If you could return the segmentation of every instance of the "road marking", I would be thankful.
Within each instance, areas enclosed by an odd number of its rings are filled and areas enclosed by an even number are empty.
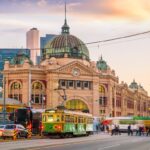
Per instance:
[[[114,147],[120,146],[122,144],[114,144],[116,145],[105,146],[107,147],[100,148],[97,150],[101,150],[108,149]]]

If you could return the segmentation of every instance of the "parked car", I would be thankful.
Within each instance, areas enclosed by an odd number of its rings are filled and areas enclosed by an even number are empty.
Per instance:
[[[3,140],[4,139],[8,137],[12,137],[10,138],[14,139],[22,137],[28,138],[28,130],[24,128],[25,127],[19,124],[7,124],[4,129],[2,136]]]
[[[0,125],[0,138],[2,135],[6,125]]]

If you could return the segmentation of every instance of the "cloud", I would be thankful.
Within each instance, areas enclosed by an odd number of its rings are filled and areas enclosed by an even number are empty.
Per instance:
[[[80,3],[79,5],[70,5],[72,13],[73,12],[77,14],[75,15],[77,15],[81,14],[86,16],[88,19],[93,18],[101,20],[106,19],[117,19],[139,21],[146,20],[150,20],[150,1],[146,0],[92,0],[88,0],[84,3]]]
[[[81,17],[85,19],[89,19],[94,18],[99,20],[106,19],[116,19],[131,20],[136,21],[136,20],[140,21],[145,20],[149,20],[150,18],[150,1],[148,0],[81,0],[67,0],[67,10],[69,14],[78,16],[79,18]],[[0,13],[28,13],[33,14],[37,13],[41,14],[45,13],[54,14],[63,14],[64,8],[64,0],[1,0],[0,11]]]
[[[37,5],[41,7],[45,7],[47,4],[47,0],[41,0],[37,2]]]

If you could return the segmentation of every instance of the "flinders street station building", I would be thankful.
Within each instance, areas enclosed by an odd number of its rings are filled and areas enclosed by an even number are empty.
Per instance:
[[[85,44],[78,38],[70,33],[69,27],[65,18],[65,22],[61,30],[61,34],[55,37],[47,43],[45,47],[42,52],[42,59],[40,65],[34,65],[27,55],[23,54],[18,54],[15,58],[10,61],[5,61],[4,69],[3,73],[5,78],[5,98],[12,98],[16,99],[25,105],[35,108],[56,108],[57,106],[64,105],[67,109],[77,111],[82,111],[91,113],[95,116],[99,116],[103,117],[110,116],[146,116],[150,115],[150,98],[147,93],[142,86],[137,84],[135,80],[129,85],[123,82],[119,83],[119,80],[115,73],[115,71],[110,68],[106,62],[102,57],[96,62],[90,60],[89,51]]]

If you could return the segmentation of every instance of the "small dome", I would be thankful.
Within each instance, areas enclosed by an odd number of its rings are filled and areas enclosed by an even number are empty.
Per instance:
[[[103,60],[102,55],[100,59],[99,60],[99,62],[98,60],[96,65],[99,70],[107,70],[108,69],[108,65],[107,65],[106,61]]]
[[[28,55],[24,53],[18,53],[15,57],[11,59],[10,64],[13,65],[24,64],[25,60],[28,60],[29,62],[29,64],[33,65],[33,63],[30,59]]]
[[[138,86],[137,81],[136,83],[134,79],[133,81],[129,86],[129,88],[134,89],[138,89]]]

